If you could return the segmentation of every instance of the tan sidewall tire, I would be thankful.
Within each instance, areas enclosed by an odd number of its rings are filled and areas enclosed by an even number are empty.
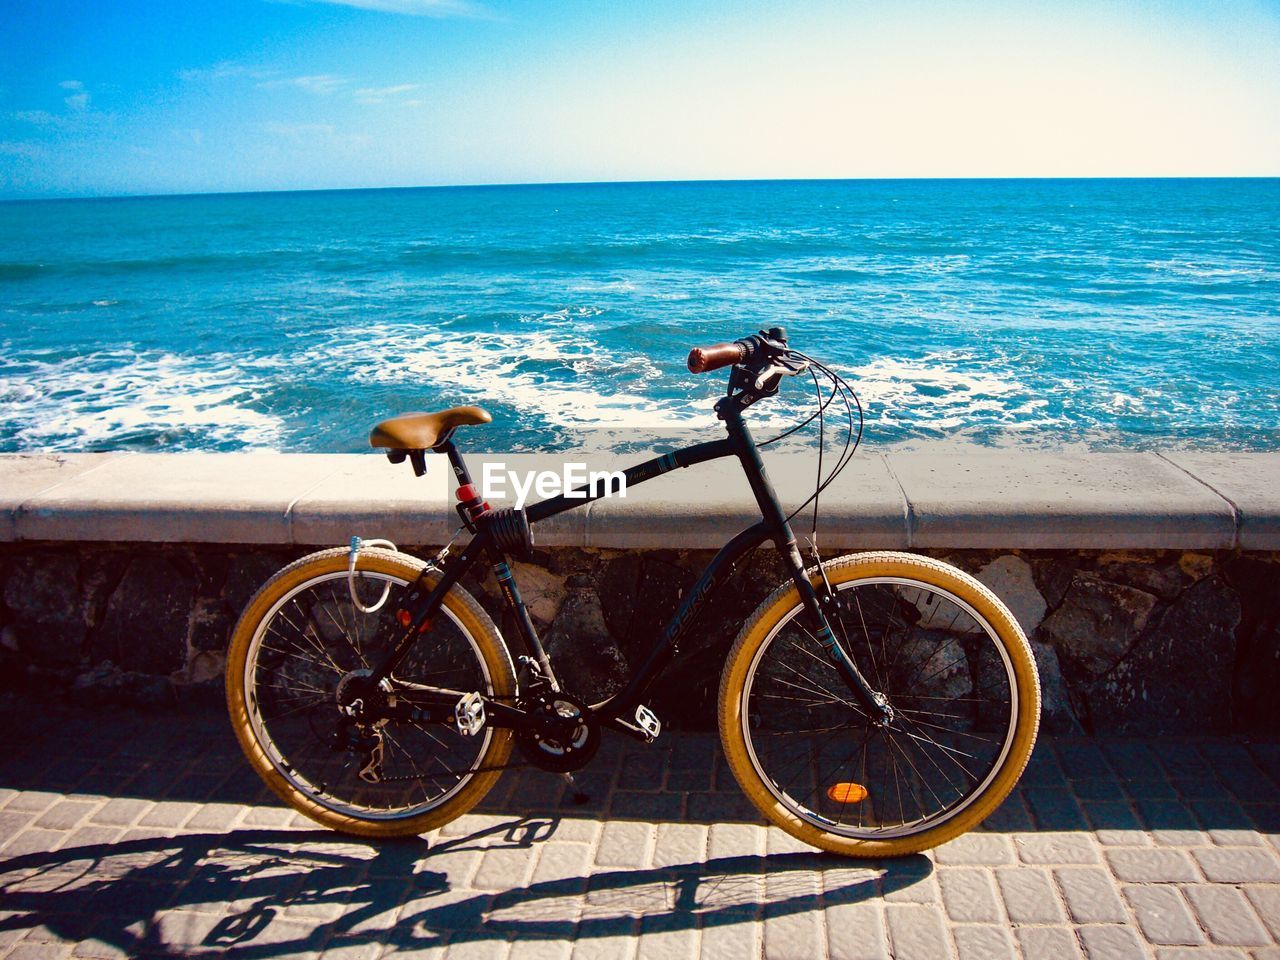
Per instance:
[[[463,815],[484,797],[501,775],[500,769],[477,774],[453,797],[439,807],[412,818],[392,821],[361,820],[326,808],[293,787],[274,767],[255,737],[249,717],[244,680],[246,658],[259,623],[280,598],[311,579],[347,569],[349,552],[342,547],[310,554],[278,572],[250,601],[233,632],[227,660],[226,689],[230,719],[238,740],[251,765],[278,797],[295,809],[319,823],[345,833],[371,837],[403,836],[424,833]],[[510,655],[495,625],[470,594],[456,584],[446,595],[444,603],[481,650],[497,696],[514,696],[516,685]],[[426,563],[408,555],[379,549],[361,551],[357,568],[414,581]],[[512,746],[510,730],[491,727],[492,738],[481,763],[485,766],[499,766],[508,760]]]
[[[1030,758],[1039,725],[1040,689],[1034,658],[1022,630],[1000,600],[976,579],[940,561],[905,553],[879,552],[846,556],[822,564],[832,585],[868,578],[889,576],[912,579],[946,590],[971,605],[993,626],[1007,650],[1014,671],[1019,699],[1015,732],[1006,760],[986,790],[962,813],[920,834],[883,841],[852,839],[825,832],[794,815],[769,791],[751,761],[742,729],[742,695],[750,665],[760,646],[783,617],[801,601],[793,583],[783,584],[759,606],[738,636],[722,674],[719,699],[719,728],[727,760],[745,794],[766,818],[796,838],[827,851],[857,857],[899,856],[928,849],[969,831],[994,811],[1012,790]]]

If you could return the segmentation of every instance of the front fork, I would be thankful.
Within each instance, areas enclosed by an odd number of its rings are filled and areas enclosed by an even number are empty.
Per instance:
[[[885,694],[874,689],[855,664],[850,654],[837,639],[830,625],[831,620],[838,616],[835,594],[818,560],[819,581],[816,586],[808,576],[798,548],[792,538],[787,552],[792,569],[792,575],[813,628],[813,636],[823,648],[857,702],[873,722],[881,726],[888,726],[894,720],[894,711]]]

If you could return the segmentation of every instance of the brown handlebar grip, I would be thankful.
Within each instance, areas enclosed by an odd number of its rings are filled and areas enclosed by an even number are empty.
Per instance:
[[[695,347],[690,351],[687,361],[688,369],[694,373],[710,372],[739,362],[743,359],[746,351],[744,345],[735,342],[718,344],[706,347]]]

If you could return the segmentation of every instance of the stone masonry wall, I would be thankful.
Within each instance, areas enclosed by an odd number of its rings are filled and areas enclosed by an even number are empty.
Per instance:
[[[1273,691],[1280,689],[1280,553],[1000,551],[927,551],[979,576],[1008,604],[1032,640],[1045,689],[1045,722],[1050,730],[1124,733],[1280,732]],[[102,703],[125,702],[168,709],[219,700],[227,639],[239,611],[273,571],[308,551],[304,549],[199,545],[20,543],[0,546],[0,689],[27,692],[53,690],[57,696]],[[530,563],[515,563],[516,578],[560,674],[570,688],[600,697],[613,690],[640,659],[712,554],[708,551],[635,551],[567,548],[538,551]],[[784,576],[774,552],[761,549],[729,583],[651,699],[663,721],[684,727],[711,728],[721,665],[740,624]],[[486,571],[484,581],[464,584],[494,616],[510,643],[519,644]],[[410,548],[409,552],[428,557],[435,550]]]

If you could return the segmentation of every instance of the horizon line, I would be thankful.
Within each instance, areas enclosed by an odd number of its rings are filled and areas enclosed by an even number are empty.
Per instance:
[[[772,177],[590,180],[558,180],[343,187],[309,187],[265,189],[189,191],[171,192],[0,197],[0,203],[35,203],[95,200],[173,199],[183,198],[251,196],[278,194],[338,193],[388,191],[452,190],[557,187],[795,183],[947,182],[1014,182],[1037,181],[1071,182],[1086,181],[1201,181],[1224,180],[1280,180],[1280,174],[1247,174],[1243,175],[1184,175],[1048,176],[826,177]]]

